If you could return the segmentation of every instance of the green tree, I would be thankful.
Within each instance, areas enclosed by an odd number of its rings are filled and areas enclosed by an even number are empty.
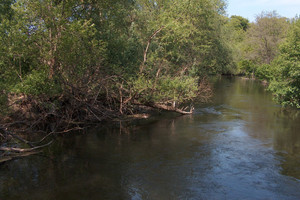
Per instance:
[[[42,93],[50,94],[49,91],[56,91],[62,87],[61,83],[68,84],[79,85],[87,82],[91,82],[91,77],[95,77],[99,73],[99,69],[104,59],[106,45],[100,40],[96,40],[96,30],[93,23],[88,19],[75,19],[75,9],[81,6],[81,1],[57,1],[49,0],[41,2],[39,1],[33,1],[19,0],[14,5],[14,9],[15,15],[9,31],[7,37],[9,47],[5,53],[9,55],[6,59],[5,67],[13,68],[20,80],[15,82],[17,91],[36,95]]]
[[[140,0],[136,11],[137,19],[135,28],[144,47],[143,60],[140,67],[140,74],[145,78],[154,85],[149,86],[151,90],[156,92],[148,92],[153,96],[146,98],[150,101],[156,101],[156,94],[166,94],[165,99],[170,99],[166,102],[178,101],[178,94],[174,96],[176,88],[174,88],[172,94],[160,91],[158,91],[165,86],[159,84],[168,84],[162,79],[169,79],[168,83],[174,81],[174,86],[181,87],[185,81],[182,81],[182,85],[177,81],[181,78],[184,79],[185,76],[189,76],[197,83],[198,76],[202,76],[206,73],[213,72],[221,72],[224,66],[228,65],[230,59],[226,57],[227,47],[222,36],[224,4],[223,1],[190,0],[176,1],[152,1]],[[195,92],[194,84],[190,84],[190,97],[194,97]]]
[[[0,63],[2,80],[10,80],[5,93],[12,93],[25,97],[29,95],[33,99],[39,99],[36,107],[40,110],[62,112],[65,108],[66,116],[77,116],[74,112],[84,114],[84,116],[96,116],[105,113],[100,110],[109,107],[111,112],[118,107],[120,112],[129,112],[132,104],[159,105],[160,108],[168,108],[172,104],[174,110],[178,109],[178,105],[196,99],[200,93],[202,100],[210,95],[210,89],[204,77],[210,73],[221,73],[226,71],[230,68],[232,61],[228,35],[224,35],[226,21],[224,8],[225,4],[223,0],[184,0],[180,1],[164,0],[114,0],[110,1],[78,0],[63,1],[51,0],[16,0],[9,3],[10,12],[1,12],[1,48]],[[70,106],[77,109],[66,109]]]
[[[0,3],[0,21],[1,23],[4,19],[8,19],[10,20],[12,18],[13,14],[13,8],[12,10],[11,6],[14,2],[14,0],[2,0]]]
[[[228,20],[225,27],[226,27],[226,34],[228,38],[230,45],[232,53],[232,65],[234,69],[232,73],[236,74],[243,73],[253,73],[249,64],[253,62],[245,61],[244,58],[244,53],[243,55],[244,49],[244,45],[246,38],[246,32],[249,28],[250,24],[248,20],[240,16],[231,16]],[[245,66],[241,65],[245,64]],[[240,66],[240,68],[237,67]]]
[[[269,88],[275,95],[276,100],[284,105],[292,106],[300,108],[300,19],[295,19],[290,28],[286,42],[281,46],[279,55],[272,64],[275,70],[273,80],[272,80]]]
[[[240,30],[247,31],[249,27],[249,20],[240,16],[238,16],[234,15],[230,17],[230,21],[231,27],[232,25],[235,30]]]
[[[278,15],[275,11],[271,12],[263,12],[256,17],[255,23],[251,24],[250,28],[248,29],[247,34],[248,34],[246,43],[248,47],[245,57],[253,61],[258,64],[270,64],[275,57],[278,53],[278,48],[285,38],[286,34],[289,24],[287,19]]]

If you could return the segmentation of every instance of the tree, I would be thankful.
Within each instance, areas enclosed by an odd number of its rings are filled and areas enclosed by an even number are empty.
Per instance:
[[[12,18],[13,14],[13,8],[12,10],[11,6],[14,2],[14,0],[2,0],[0,3],[0,22],[2,23],[4,19],[6,19],[10,20]]]
[[[205,100],[212,94],[205,76],[210,73],[221,73],[231,67],[231,53],[228,37],[223,35],[226,21],[224,8],[225,4],[223,0],[184,0],[180,1],[164,0],[114,0],[110,1],[80,0],[63,1],[59,0],[17,0],[11,2],[10,11],[2,15],[0,31],[1,37],[0,67],[1,73],[1,80],[7,81],[5,89],[1,89],[2,93],[10,94],[9,101],[14,104],[13,97],[20,97],[14,107],[13,113],[19,112],[24,114],[19,116],[34,121],[36,116],[40,117],[39,122],[77,123],[78,121],[93,120],[100,121],[107,115],[125,114],[134,112],[136,105],[146,105],[168,110],[184,113],[190,113],[181,106],[196,99]],[[29,105],[25,110],[23,105]],[[30,116],[26,113],[35,113]],[[40,123],[34,123],[36,127]]]
[[[249,27],[249,20],[240,16],[238,16],[234,15],[230,17],[230,21],[231,27],[232,25],[235,30],[240,30],[247,31]]]
[[[237,74],[241,73],[241,71],[246,71],[245,69],[249,67],[249,62],[245,61],[243,61],[244,56],[243,55],[243,44],[245,43],[246,37],[246,32],[248,29],[250,25],[249,20],[240,16],[231,16],[227,21],[227,22],[225,26],[226,30],[225,35],[227,35],[230,45],[232,53],[232,69],[233,67],[232,73]],[[242,64],[242,63],[247,65],[239,69],[237,67]]]
[[[132,84],[136,86],[143,82],[148,83],[149,87],[138,88],[138,91],[143,91],[144,97],[142,101],[150,103],[158,102],[169,104],[176,101],[176,105],[184,103],[183,99],[190,100],[196,98],[197,88],[193,86],[198,84],[198,77],[210,72],[220,72],[225,65],[228,64],[226,55],[227,51],[221,34],[223,25],[222,16],[224,5],[223,1],[190,0],[176,1],[150,1],[140,0],[136,12],[137,19],[135,27],[137,32],[144,47],[144,51],[143,60],[140,67],[140,77],[136,80],[139,84]],[[180,87],[188,87],[186,92],[178,92]],[[169,88],[169,92],[162,91],[162,88]],[[180,99],[180,95],[187,95]],[[192,84],[185,84],[188,82]],[[169,87],[170,84],[174,86]]]
[[[258,64],[270,64],[275,57],[278,53],[278,48],[285,38],[286,34],[289,24],[286,18],[280,16],[274,11],[272,12],[263,12],[256,17],[256,21],[250,27],[247,32],[248,36],[247,45],[250,47],[246,51],[246,58],[251,60]]]
[[[284,105],[300,108],[300,19],[295,19],[292,23],[290,30],[289,30],[286,42],[281,46],[279,56],[273,61],[272,65],[275,70],[273,80],[272,80],[269,88],[275,95],[277,101]]]
[[[98,73],[104,59],[106,44],[100,40],[96,39],[96,30],[93,23],[88,19],[75,19],[76,9],[81,6],[81,1],[61,1],[47,0],[42,3],[39,1],[31,1],[21,0],[14,4],[14,8],[15,16],[7,35],[9,43],[9,47],[5,53],[9,55],[6,59],[6,67],[14,68],[20,80],[19,83],[15,81],[17,91],[36,95],[45,93],[50,94],[49,91],[56,91],[66,84],[75,84],[79,85],[85,82],[91,82],[91,77],[95,77]]]

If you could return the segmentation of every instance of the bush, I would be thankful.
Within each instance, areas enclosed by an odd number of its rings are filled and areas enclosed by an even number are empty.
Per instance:
[[[187,101],[191,100],[197,97],[198,89],[197,82],[197,78],[187,77],[186,76],[182,77],[172,77],[164,75],[156,80],[152,79],[148,79],[144,76],[138,77],[133,83],[133,90],[140,95],[139,100],[143,102],[160,103],[170,103],[175,101],[179,103],[183,103]]]
[[[272,66],[267,64],[263,64],[261,65],[256,68],[255,77],[261,80],[271,81],[270,80],[272,79],[273,75]]]
[[[252,62],[254,61],[248,60],[242,60],[238,63],[238,67],[241,73],[249,77],[254,75],[254,74],[256,70],[256,65]]]
[[[281,46],[279,55],[273,63],[274,67],[274,78],[270,84],[269,88],[274,94],[277,101],[283,105],[293,106],[299,108],[300,108],[300,18],[294,22],[291,28],[288,35],[287,41]]]
[[[12,92],[18,93],[22,93],[32,95],[40,95],[47,94],[48,96],[52,96],[61,92],[61,88],[58,82],[54,79],[49,79],[47,70],[38,70],[40,71],[33,70],[32,72],[25,77],[23,81],[16,85],[12,90]]]
[[[300,91],[299,86],[293,85],[288,81],[279,81],[281,82],[276,81],[272,81],[270,85],[269,86],[269,90],[274,93],[274,97],[276,101],[280,103],[284,106],[290,106],[298,108],[300,108]]]

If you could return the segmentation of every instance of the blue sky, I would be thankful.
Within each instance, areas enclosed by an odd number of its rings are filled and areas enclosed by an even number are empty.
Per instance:
[[[244,17],[248,19],[252,22],[256,21],[255,20],[255,16],[263,11],[271,11],[276,10],[278,14],[285,17],[292,18],[296,16],[296,14],[300,15],[300,0],[227,0],[227,13],[229,16],[234,15],[239,15]]]

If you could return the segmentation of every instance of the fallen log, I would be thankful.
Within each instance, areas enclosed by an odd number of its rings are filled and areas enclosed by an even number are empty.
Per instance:
[[[0,131],[4,133],[6,136],[9,135],[18,140],[30,146],[30,147],[34,147],[33,146],[30,142],[25,140],[17,135],[7,130],[5,130],[7,129],[1,126],[0,127]]]
[[[20,153],[27,152],[31,152],[42,148],[50,145],[53,141],[53,140],[48,143],[40,146],[38,146],[31,148],[22,148],[6,147],[0,147],[0,151],[4,151],[15,152]]]
[[[135,105],[140,106],[147,106],[152,108],[164,110],[169,111],[176,112],[184,115],[188,115],[193,113],[194,107],[192,106],[190,106],[190,110],[189,111],[185,111],[187,107],[185,108],[181,108],[183,109],[178,108],[173,105],[168,105],[156,103],[141,103],[137,101],[136,101],[131,102]]]
[[[194,109],[193,105],[192,107],[191,105],[190,111],[186,111],[183,109],[175,108],[177,107],[167,105],[154,103],[155,104],[150,104],[151,107],[161,109],[163,110],[176,112],[184,115],[192,114]]]
[[[20,153],[12,154],[8,156],[4,156],[0,157],[0,164],[2,164],[8,161],[12,161],[12,160],[20,158],[29,156],[37,154],[41,152],[42,151],[33,151],[35,152],[30,152]]]

